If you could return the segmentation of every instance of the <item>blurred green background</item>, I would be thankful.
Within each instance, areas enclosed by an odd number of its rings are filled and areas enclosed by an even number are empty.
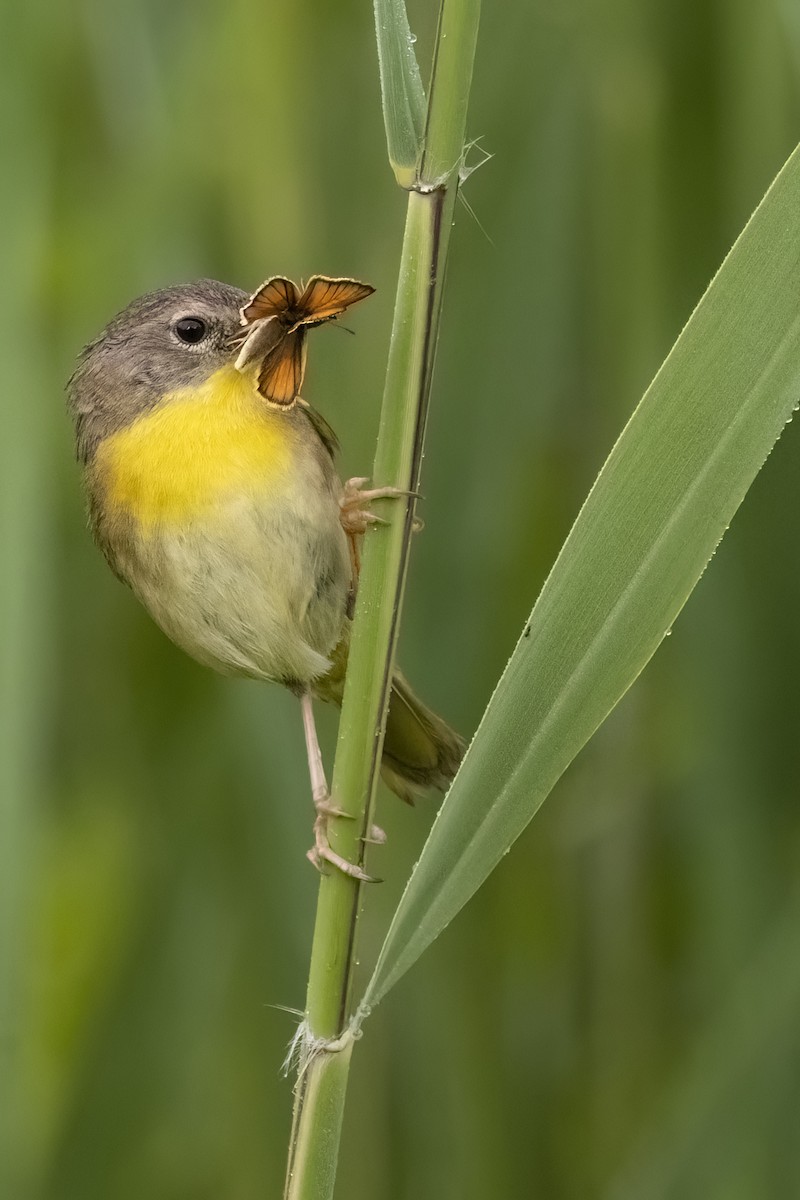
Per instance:
[[[0,788],[2,1199],[15,1200],[253,1200],[281,1193],[291,1088],[278,1069],[295,1020],[275,1006],[302,1007],[317,880],[303,857],[312,829],[299,711],[288,692],[213,676],[174,650],[105,567],[87,533],[62,392],[79,347],[136,293],[208,274],[250,288],[272,272],[352,274],[377,284],[379,294],[351,319],[357,338],[315,334],[305,392],[340,432],[346,475],[370,471],[405,205],[385,161],[370,6],[353,0],[83,1],[34,3],[5,7],[0,81],[3,377]],[[338,1195],[354,1199],[765,1200],[800,1195],[800,688],[800,539],[797,535],[799,439],[789,427],[668,643],[471,906],[369,1021],[353,1067]],[[421,693],[471,734],[551,563],[613,440],[738,231],[799,136],[800,20],[795,0],[514,0],[484,9],[469,130],[493,156],[466,188],[483,229],[458,210],[424,476],[426,529],[415,545],[400,659]],[[391,841],[372,860],[387,882],[368,895],[361,959],[369,964],[436,805],[407,810],[384,793],[379,814]],[[432,4],[410,9],[421,50],[431,42]],[[327,753],[333,749],[335,714],[322,714]]]

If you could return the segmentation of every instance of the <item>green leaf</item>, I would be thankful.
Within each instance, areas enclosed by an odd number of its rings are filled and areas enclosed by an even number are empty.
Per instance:
[[[643,669],[690,595],[745,494],[800,399],[800,150],[796,150],[775,180],[690,319],[609,456],[555,564],[436,821],[398,907],[363,1002],[364,1010],[376,1004],[466,903],[532,818],[564,770]]]
[[[413,46],[415,40],[410,31],[404,0],[374,0],[374,10],[384,118],[389,158],[398,182],[402,187],[410,187],[414,180],[421,151],[427,107],[418,64]]]

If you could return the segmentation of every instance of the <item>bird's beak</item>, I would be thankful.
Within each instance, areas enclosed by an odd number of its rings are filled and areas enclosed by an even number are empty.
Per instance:
[[[257,320],[238,331],[231,339],[231,348],[239,351],[234,366],[240,372],[245,371],[255,363],[262,364],[268,354],[272,352],[286,334],[274,316]]]

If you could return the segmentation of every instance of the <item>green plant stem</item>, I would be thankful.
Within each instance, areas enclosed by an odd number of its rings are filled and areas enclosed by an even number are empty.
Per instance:
[[[334,821],[330,839],[337,852],[363,864],[364,838],[369,827],[381,756],[384,725],[414,511],[413,497],[400,501],[383,501],[388,525],[372,532],[366,539],[331,792],[333,804],[351,818]],[[417,488],[441,296],[441,276],[456,191],[455,185],[428,193],[411,192],[409,202],[374,479],[410,492]],[[321,878],[310,969],[305,1022],[311,1044],[341,1037],[348,1025],[360,883],[338,871]],[[310,1055],[298,1082],[286,1193],[287,1200],[319,1200],[332,1195],[336,1149],[330,1133],[341,1124],[351,1043],[344,1039],[347,1054],[328,1051]]]
[[[337,822],[335,846],[338,852],[363,862],[364,843],[360,840],[367,832],[381,757],[384,715],[388,701],[414,509],[413,497],[399,501],[383,501],[384,515],[390,525],[370,532],[365,546],[356,622],[350,653],[332,789],[333,803],[356,819]],[[386,386],[374,478],[410,492],[417,489],[441,292],[441,272],[455,193],[455,189],[427,194],[410,193]],[[316,1036],[337,1037],[347,1019],[347,987],[359,884],[338,872],[322,880],[309,983],[307,1017]]]
[[[441,305],[445,263],[456,198],[479,9],[478,0],[443,0],[438,37],[449,31],[462,58],[459,70],[452,64],[450,50],[436,52],[432,88],[436,85],[437,61],[447,64],[447,86],[439,87],[428,113],[427,130],[434,130],[440,162],[450,162],[450,170],[433,178],[420,174],[409,197],[373,480],[380,486],[391,485],[409,494],[404,499],[376,501],[376,511],[388,523],[370,531],[365,542],[331,791],[333,805],[347,815],[332,822],[331,841],[336,852],[362,865],[381,761],[384,729],[415,508],[414,494],[418,485]],[[356,929],[361,883],[336,870],[321,878],[311,961],[285,1196],[287,1200],[328,1200],[332,1193],[352,1042],[349,1032]],[[339,1048],[324,1045],[340,1038]]]
[[[423,186],[440,185],[461,167],[465,146],[466,120],[480,12],[480,0],[443,0],[440,9],[431,79],[424,144],[418,179]]]
[[[320,1198],[333,1196],[346,1089],[353,1042],[349,1039],[340,1050],[322,1052],[312,1059],[301,1073],[296,1086],[294,1115],[285,1189],[286,1197]]]

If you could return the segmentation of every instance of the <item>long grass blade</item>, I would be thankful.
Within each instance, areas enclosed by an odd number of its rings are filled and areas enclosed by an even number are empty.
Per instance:
[[[776,179],[717,274],[612,451],[559,556],[485,714],[462,768],[445,800],[397,910],[364,999],[366,1009],[381,998],[466,903],[526,826],[568,765],[639,674],[673,624],[800,398],[800,152],[795,151]]]

